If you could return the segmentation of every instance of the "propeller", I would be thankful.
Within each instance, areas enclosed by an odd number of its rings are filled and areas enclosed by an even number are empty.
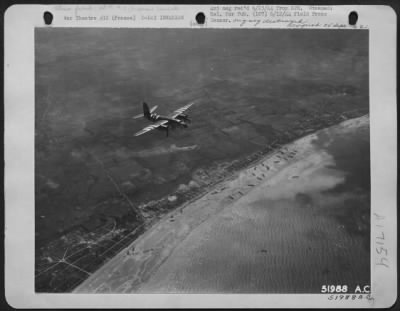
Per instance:
[[[156,110],[158,106],[157,105],[155,106],[150,109],[150,113],[152,113]]]

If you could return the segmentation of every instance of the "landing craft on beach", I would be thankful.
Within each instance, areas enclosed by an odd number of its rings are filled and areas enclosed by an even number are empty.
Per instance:
[[[143,117],[152,122],[154,122],[154,124],[148,126],[143,129],[135,134],[134,136],[138,136],[155,129],[162,130],[166,131],[167,138],[169,134],[169,128],[175,129],[176,127],[187,128],[189,123],[191,122],[188,115],[183,113],[193,105],[193,103],[184,106],[174,111],[171,115],[167,116],[158,115],[154,112],[158,106],[155,106],[150,109],[147,104],[143,101],[143,114],[138,115],[133,117],[135,119],[141,118]]]

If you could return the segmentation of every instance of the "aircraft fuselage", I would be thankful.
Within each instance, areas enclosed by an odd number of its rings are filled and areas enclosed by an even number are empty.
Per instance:
[[[185,121],[189,120],[188,119],[187,115],[179,116],[176,118],[172,118],[165,116],[160,115],[153,113],[149,116],[149,120],[153,122],[161,121],[162,120],[166,120],[173,124],[181,126],[186,127],[188,126]]]

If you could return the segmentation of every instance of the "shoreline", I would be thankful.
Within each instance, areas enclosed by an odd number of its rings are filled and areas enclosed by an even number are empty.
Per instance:
[[[36,250],[35,259],[35,287],[38,292],[69,292],[73,290],[120,252],[132,243],[145,231],[167,214],[201,197],[221,183],[234,178],[240,172],[274,153],[282,147],[306,136],[311,133],[333,126],[345,120],[349,120],[360,116],[361,110],[355,109],[336,114],[323,114],[318,118],[314,115],[309,116],[305,121],[294,123],[290,131],[275,133],[274,139],[263,144],[257,144],[258,148],[245,156],[200,167],[191,173],[190,178],[195,182],[195,186],[191,187],[185,184],[176,184],[177,188],[158,199],[142,202],[136,202],[145,218],[144,222],[138,221],[135,213],[130,212],[129,202],[122,198],[110,197],[94,205],[90,205],[84,208],[77,206],[72,213],[84,215],[83,219],[66,230],[61,230],[52,241]],[[68,250],[67,260],[78,267],[59,265],[58,259],[64,254]],[[102,210],[106,212],[113,210],[111,214],[102,215]],[[184,190],[179,190],[182,185]]]
[[[135,292],[154,274],[173,253],[176,248],[190,235],[205,222],[214,217],[228,207],[246,197],[253,191],[266,183],[273,184],[275,175],[279,174],[283,169],[313,153],[311,145],[318,133],[334,128],[350,126],[355,126],[359,123],[368,122],[368,114],[358,118],[350,119],[324,129],[322,129],[279,147],[241,170],[233,173],[225,179],[212,186],[208,191],[192,199],[156,220],[150,227],[126,248],[121,251],[74,289],[73,292]],[[295,175],[290,178],[298,178]],[[215,204],[209,204],[210,200]]]

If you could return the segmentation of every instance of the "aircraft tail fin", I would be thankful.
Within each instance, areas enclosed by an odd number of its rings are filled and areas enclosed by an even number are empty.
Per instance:
[[[149,108],[147,104],[148,103],[143,102],[143,114],[147,119],[151,119],[150,118],[151,113]]]

